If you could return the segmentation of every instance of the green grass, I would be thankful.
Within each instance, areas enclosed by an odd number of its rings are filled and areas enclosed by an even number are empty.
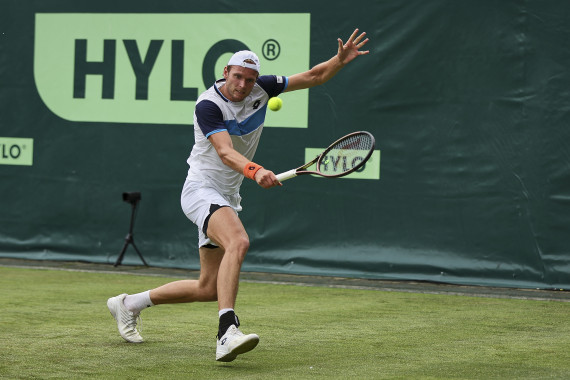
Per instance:
[[[215,362],[215,335],[217,331],[217,306],[213,303],[157,306],[143,312],[143,336],[147,342],[137,345],[125,343],[118,334],[115,324],[106,307],[106,299],[122,292],[137,292],[160,285],[173,279],[130,275],[9,268],[0,268],[0,378],[29,379],[69,378],[132,379],[212,379],[347,379],[525,379],[570,378],[570,303],[420,294],[332,288],[242,283],[237,308],[244,332],[256,332],[262,340],[256,349],[230,363]]]

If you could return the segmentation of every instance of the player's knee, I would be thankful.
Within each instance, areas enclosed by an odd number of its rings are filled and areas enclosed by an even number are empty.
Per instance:
[[[236,250],[239,251],[246,251],[248,250],[250,245],[249,238],[246,233],[242,235],[238,235],[231,238],[228,245],[225,247],[226,251]]]
[[[218,296],[217,293],[217,285],[214,281],[213,283],[210,283],[200,286],[200,300],[203,301],[217,301]]]
[[[235,243],[236,246],[236,250],[244,257],[246,256],[245,255],[249,249],[250,245],[249,238],[246,236],[238,238]]]
[[[249,240],[247,236],[243,236],[235,239],[231,242],[230,246],[226,250],[226,254],[229,253],[241,261],[243,261],[250,246]]]
[[[213,288],[209,288],[205,290],[204,295],[204,299],[207,301],[217,301],[218,297],[217,292],[217,288],[214,286]]]

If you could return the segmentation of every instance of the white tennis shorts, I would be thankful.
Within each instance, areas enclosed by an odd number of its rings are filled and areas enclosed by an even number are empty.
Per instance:
[[[206,235],[204,228],[204,224],[212,213],[220,207],[230,206],[236,213],[242,211],[241,203],[241,196],[237,193],[229,195],[220,193],[214,188],[205,186],[200,182],[190,181],[186,180],[181,193],[181,206],[184,213],[198,228],[199,240],[198,246],[202,247],[207,245],[212,246],[217,246],[217,244],[211,241]]]

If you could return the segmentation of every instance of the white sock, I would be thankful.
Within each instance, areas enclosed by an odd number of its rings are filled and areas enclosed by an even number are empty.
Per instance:
[[[234,311],[234,309],[230,308],[224,308],[226,309],[221,309],[219,312],[219,317],[220,317],[227,312],[232,311]]]
[[[132,295],[127,295],[124,299],[123,303],[128,310],[134,313],[138,313],[142,310],[149,307],[154,306],[150,298],[150,290]]]

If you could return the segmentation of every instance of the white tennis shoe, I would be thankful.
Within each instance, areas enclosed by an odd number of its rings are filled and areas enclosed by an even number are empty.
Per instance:
[[[259,342],[259,336],[255,334],[244,335],[235,325],[231,325],[223,336],[217,340],[216,359],[217,361],[226,362],[232,362],[237,356],[237,355],[245,353],[255,348]]]
[[[121,294],[119,295],[108,299],[107,304],[109,311],[117,322],[117,327],[122,338],[131,343],[142,343],[143,339],[140,335],[136,327],[137,323],[137,318],[140,319],[140,313],[135,314],[127,309],[124,305],[123,301],[127,294]]]

